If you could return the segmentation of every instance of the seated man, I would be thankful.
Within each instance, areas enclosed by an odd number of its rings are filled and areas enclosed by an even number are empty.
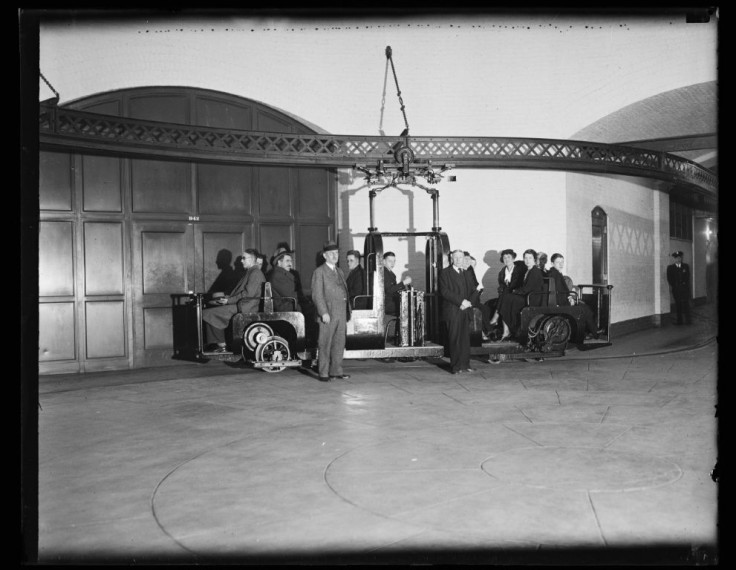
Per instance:
[[[355,250],[350,250],[347,254],[347,261],[349,272],[346,279],[351,307],[355,309],[368,309],[368,298],[362,296],[366,294],[366,287],[365,274],[364,270],[360,264],[361,255],[359,251]]]
[[[301,306],[299,306],[295,275],[291,271],[293,264],[292,252],[283,248],[278,248],[271,259],[271,264],[273,268],[268,274],[268,281],[271,285],[274,311],[278,312],[301,311]]]
[[[564,266],[564,256],[558,253],[554,253],[551,258],[553,266],[549,271],[549,275],[550,279],[554,280],[557,293],[557,300],[559,305],[565,305],[580,306],[583,312],[586,339],[593,338],[598,339],[600,334],[604,333],[604,329],[598,329],[595,322],[593,311],[588,305],[584,303],[580,297],[579,287],[575,286],[571,278],[562,273]]]
[[[383,257],[384,270],[384,295],[385,303],[384,310],[387,315],[397,315],[396,297],[399,291],[403,290],[406,286],[410,285],[412,281],[410,276],[405,277],[401,283],[397,283],[396,276],[393,271],[396,260],[394,253],[389,251],[385,253]]]
[[[224,296],[209,302],[210,306],[203,311],[202,319],[205,324],[206,339],[208,343],[217,343],[217,348],[214,352],[227,352],[227,347],[225,332],[233,315],[238,312],[244,313],[253,312],[258,312],[262,288],[265,278],[257,262],[258,252],[254,249],[246,249],[242,257],[242,262],[245,269],[245,274],[234,288],[229,296]]]

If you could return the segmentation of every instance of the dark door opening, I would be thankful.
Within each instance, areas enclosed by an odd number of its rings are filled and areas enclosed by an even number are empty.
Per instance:
[[[592,209],[592,254],[593,284],[608,284],[607,249],[607,214],[599,207]]]

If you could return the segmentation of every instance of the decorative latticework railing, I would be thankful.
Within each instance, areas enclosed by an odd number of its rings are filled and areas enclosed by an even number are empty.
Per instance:
[[[716,199],[717,175],[693,162],[664,152],[609,144],[567,140],[495,137],[400,137],[278,133],[234,130],[173,124],[124,118],[60,108],[52,104],[41,103],[39,119],[39,143],[42,150],[107,153],[128,156],[164,157],[198,161],[316,165],[328,167],[351,167],[358,163],[393,162],[395,150],[400,146],[410,148],[414,164],[452,163],[454,167],[540,169],[564,170],[648,177],[687,186],[708,199]]]

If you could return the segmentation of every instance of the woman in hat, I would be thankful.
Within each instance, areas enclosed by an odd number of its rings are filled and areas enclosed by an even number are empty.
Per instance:
[[[532,249],[526,249],[523,255],[524,271],[521,284],[516,287],[509,287],[504,293],[503,297],[498,305],[498,310],[504,325],[504,337],[500,340],[504,340],[510,336],[519,336],[520,318],[521,310],[526,306],[528,295],[530,306],[537,306],[541,304],[544,284],[541,271],[537,264],[537,252]]]
[[[492,326],[497,324],[500,314],[499,309],[503,303],[503,299],[506,293],[512,291],[522,285],[526,269],[524,262],[520,260],[516,261],[517,253],[512,249],[504,249],[501,253],[500,260],[505,266],[498,272],[498,298],[496,302],[496,309],[490,323]],[[503,322],[504,330],[502,340],[510,337],[509,323]]]

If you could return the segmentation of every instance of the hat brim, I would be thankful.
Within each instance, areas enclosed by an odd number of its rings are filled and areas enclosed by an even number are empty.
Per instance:
[[[272,257],[271,260],[271,265],[275,265],[282,257],[289,255],[289,256],[293,255],[293,251],[282,251],[277,255]]]

